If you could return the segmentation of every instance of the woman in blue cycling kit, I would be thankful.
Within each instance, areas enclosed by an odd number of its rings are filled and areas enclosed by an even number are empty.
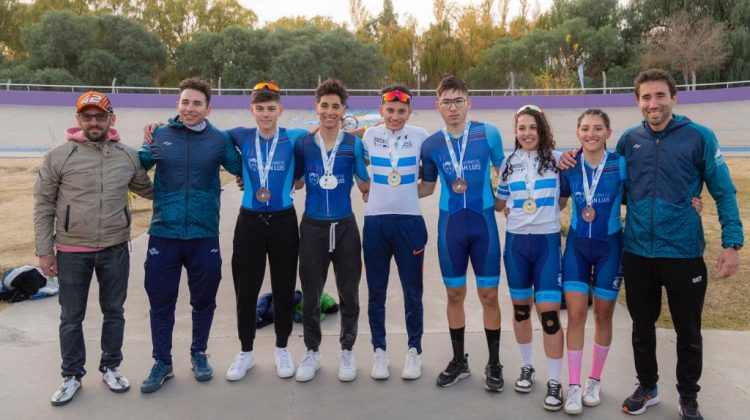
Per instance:
[[[557,169],[560,154],[554,150],[554,140],[546,118],[541,109],[531,104],[520,108],[515,117],[515,150],[501,166],[496,196],[496,211],[509,207],[504,258],[507,278],[514,310],[514,331],[522,359],[521,373],[514,387],[516,391],[527,393],[531,391],[535,371],[532,364],[532,353],[531,304],[535,305],[543,326],[543,338],[549,373],[544,408],[556,411],[562,409],[561,373],[564,347],[563,332],[560,326],[559,315],[562,292],[560,273],[559,175]]]
[[[600,401],[600,377],[612,338],[612,317],[622,279],[620,262],[622,251],[622,225],[620,213],[626,177],[626,166],[623,156],[606,151],[606,142],[611,134],[609,117],[600,109],[588,109],[578,119],[576,134],[583,148],[574,167],[560,173],[561,197],[573,197],[572,215],[563,258],[563,286],[568,313],[567,339],[569,376],[569,387],[564,410],[570,414],[581,413],[583,405],[596,406]],[[592,369],[583,390],[580,383],[581,366],[584,340],[584,328],[588,311],[589,284],[593,287],[595,323]]]

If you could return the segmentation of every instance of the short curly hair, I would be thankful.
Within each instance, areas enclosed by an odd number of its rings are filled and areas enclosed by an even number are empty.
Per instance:
[[[329,95],[336,95],[340,98],[342,105],[346,105],[347,100],[349,96],[345,85],[340,80],[333,78],[329,78],[319,84],[315,92],[316,102],[320,102],[322,96]]]

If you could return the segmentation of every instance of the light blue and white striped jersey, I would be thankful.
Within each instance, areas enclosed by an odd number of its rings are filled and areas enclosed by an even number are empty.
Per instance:
[[[506,201],[510,211],[507,221],[507,231],[514,234],[548,234],[560,232],[560,210],[558,202],[560,193],[559,173],[547,168],[542,174],[536,173],[531,195],[535,201],[537,208],[535,212],[531,214],[524,212],[523,203],[529,196],[526,185],[526,165],[523,150],[518,149],[505,160],[499,169],[500,176],[495,197]],[[501,179],[507,165],[511,165],[512,171],[506,180]],[[535,150],[529,155],[533,163],[538,164],[538,154]],[[561,156],[561,152],[552,151],[556,166]]]
[[[369,128],[364,135],[362,140],[365,157],[370,163],[372,178],[366,212],[366,216],[390,214],[421,215],[417,188],[417,184],[422,143],[429,135],[425,129],[408,125],[401,130],[394,132],[386,129],[384,125]],[[401,184],[397,186],[389,185],[387,176],[393,171],[389,155],[389,142],[399,142],[397,171],[401,176]]]

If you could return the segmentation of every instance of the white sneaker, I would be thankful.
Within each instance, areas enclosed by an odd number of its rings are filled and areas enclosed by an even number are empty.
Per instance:
[[[59,406],[64,405],[70,402],[81,387],[82,385],[79,379],[74,376],[68,376],[63,378],[63,381],[61,385],[58,389],[53,395],[51,399],[51,404],[54,406]]]
[[[112,392],[119,393],[127,392],[129,390],[130,386],[128,379],[119,372],[117,368],[106,368],[102,378],[103,380],[109,387]]]
[[[374,360],[371,372],[371,377],[374,379],[378,379],[380,380],[389,378],[389,363],[386,352],[382,348],[377,348],[374,355]]]
[[[416,348],[410,347],[406,355],[406,358],[402,373],[402,378],[410,380],[418,379],[422,375],[421,368],[421,357]]]
[[[231,365],[228,369],[226,375],[226,379],[229,381],[238,381],[245,377],[247,371],[253,367],[255,363],[255,359],[253,351],[247,352],[241,352],[243,351],[237,353],[236,357]]]
[[[582,391],[580,385],[570,385],[568,391],[567,396],[564,407],[564,411],[569,414],[579,414],[583,411],[582,398]]]
[[[339,369],[338,378],[340,381],[349,382],[355,380],[357,372],[356,369],[356,362],[354,354],[351,350],[342,350],[339,357],[340,366]]]
[[[308,350],[299,365],[297,369],[295,379],[299,382],[306,382],[311,380],[314,378],[316,371],[320,369],[320,364],[321,356],[319,351]]]
[[[600,381],[592,378],[588,378],[584,389],[582,401],[585,406],[593,407],[599,405],[601,401],[601,385]]]
[[[277,370],[277,375],[281,378],[289,378],[295,375],[295,366],[290,353],[286,347],[282,348],[277,347],[275,350],[275,355],[274,359]]]

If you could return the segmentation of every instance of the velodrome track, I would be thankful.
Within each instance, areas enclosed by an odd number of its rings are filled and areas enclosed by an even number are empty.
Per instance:
[[[5,385],[0,397],[3,419],[129,419],[138,418],[171,419],[263,418],[274,419],[473,419],[559,419],[564,413],[549,413],[541,408],[547,371],[542,348],[540,324],[534,319],[534,358],[537,369],[537,383],[531,395],[517,394],[511,387],[521,365],[511,326],[511,305],[503,268],[499,294],[503,316],[500,352],[506,386],[502,394],[491,394],[482,389],[482,375],[487,355],[481,314],[473,275],[469,269],[466,306],[466,346],[473,375],[448,389],[437,388],[433,382],[451,356],[445,309],[445,295],[437,260],[437,194],[420,201],[430,237],[425,251],[423,377],[411,383],[400,379],[406,341],[402,295],[395,264],[391,265],[391,279],[386,302],[391,379],[377,382],[369,377],[372,358],[367,312],[367,287],[363,272],[360,288],[359,338],[354,348],[358,365],[358,379],[347,385],[336,380],[339,322],[337,313],[323,321],[322,368],[310,384],[277,379],[273,365],[274,335],[272,326],[259,329],[255,345],[257,364],[239,383],[228,383],[223,376],[238,347],[234,298],[230,266],[233,229],[242,196],[235,185],[228,184],[222,195],[220,238],[224,262],[209,350],[216,375],[210,383],[196,383],[188,367],[191,311],[184,281],[177,307],[174,340],[175,377],[156,394],[142,395],[137,389],[151,365],[148,302],[143,286],[143,266],[149,237],[144,234],[132,240],[130,274],[126,314],[123,372],[131,379],[131,391],[117,396],[105,389],[96,370],[99,352],[100,319],[97,282],[92,282],[87,320],[84,325],[88,358],[83,390],[69,406],[55,409],[48,404],[50,396],[59,383],[58,304],[55,298],[16,304],[0,313],[0,383]],[[700,402],[707,418],[744,419],[750,402],[750,364],[743,349],[750,347],[750,332],[704,331],[704,364]],[[4,126],[0,147],[27,147],[35,154],[63,141],[63,130],[73,123],[74,107],[0,106],[0,123]],[[586,409],[579,418],[621,420],[628,416],[619,411],[620,403],[634,388],[630,319],[625,308],[619,304],[615,312],[613,344],[604,374],[603,401],[599,407]],[[746,147],[750,127],[750,99],[731,103],[677,106],[676,110],[714,127],[724,146]],[[647,419],[677,419],[675,380],[675,332],[661,329],[657,331],[661,404],[648,409]],[[115,109],[126,144],[138,146],[144,122],[165,119],[175,112],[167,108],[120,108]],[[582,109],[546,109],[562,147],[573,146],[575,119]],[[506,148],[511,146],[512,109],[472,111],[471,118],[491,122],[500,127]],[[247,110],[215,109],[211,119],[219,128],[252,124]],[[632,106],[608,108],[615,128],[615,136],[641,119],[637,109]],[[412,123],[433,130],[441,127],[436,111],[416,110]],[[284,114],[282,125],[302,127],[315,116],[309,111],[294,110]],[[304,351],[301,325],[296,324],[288,345],[298,363]],[[588,372],[594,317],[590,312],[587,326],[583,376]],[[361,229],[365,207],[356,191],[352,193],[352,204]],[[296,212],[301,216],[304,206],[304,190],[295,195]],[[332,269],[325,290],[336,296]],[[262,292],[270,291],[270,277],[267,269]],[[504,242],[505,219],[496,217]],[[708,263],[713,263],[716,255],[706,255]],[[567,369],[563,369],[563,382],[567,384]]]
[[[504,148],[509,151],[513,146],[513,115],[519,104],[530,103],[540,104],[548,117],[559,148],[575,147],[578,143],[575,134],[576,119],[586,107],[601,107],[611,116],[613,133],[608,147],[613,147],[623,131],[641,122],[641,116],[632,94],[609,95],[513,97],[506,100],[494,96],[488,103],[487,97],[475,98],[475,106],[469,114],[470,119],[488,122],[498,127],[502,135]],[[55,96],[56,106],[43,105],[48,102],[34,95],[33,104],[19,105],[24,102],[17,97],[7,100],[7,93],[0,90],[0,157],[38,157],[48,149],[64,141],[64,130],[74,125],[75,95]],[[678,93],[678,103],[674,111],[714,130],[725,154],[732,156],[750,156],[750,87],[711,91],[718,93],[708,98],[688,96],[703,91]],[[117,118],[116,127],[120,130],[124,143],[136,147],[141,143],[143,125],[152,121],[164,121],[176,113],[171,104],[177,98],[173,95],[138,95],[137,100],[112,98]],[[226,129],[238,126],[253,126],[254,122],[246,107],[249,102],[247,97],[234,97],[230,108],[221,105],[221,97],[214,96],[214,102],[218,102],[209,118],[215,126]],[[283,103],[290,103],[281,118],[281,125],[287,127],[312,128],[318,123],[312,108],[314,101],[311,97],[283,97]],[[411,119],[409,124],[425,127],[430,133],[442,127],[442,121],[437,111],[428,108],[432,106],[432,98],[419,97],[420,102]],[[349,114],[357,115],[363,124],[377,121],[377,106],[370,97],[365,101],[351,101]],[[570,98],[571,107],[566,107],[566,98]],[[681,104],[682,95],[689,103]],[[732,95],[721,95],[731,91]]]

